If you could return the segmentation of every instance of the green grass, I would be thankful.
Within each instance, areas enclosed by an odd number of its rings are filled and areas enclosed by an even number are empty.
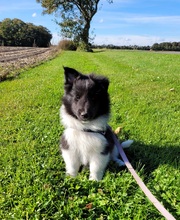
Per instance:
[[[113,163],[109,165],[102,181],[94,182],[88,180],[88,171],[84,170],[76,178],[72,179],[65,176],[65,166],[59,151],[59,140],[64,128],[59,124],[59,109],[63,92],[63,65],[75,68],[84,73],[94,72],[109,77],[111,83],[109,89],[111,100],[111,117],[110,124],[114,129],[119,126],[123,126],[123,131],[120,136],[121,140],[129,138],[135,141],[132,147],[126,151],[131,162],[149,188],[153,193],[176,218],[180,217],[178,200],[180,196],[179,188],[180,184],[179,160],[178,155],[180,147],[180,126],[179,122],[180,114],[179,96],[180,98],[179,65],[180,55],[135,51],[114,51],[106,50],[93,53],[73,52],[64,52],[56,58],[41,65],[24,72],[14,80],[2,82],[0,86],[0,143],[1,163],[0,178],[1,182],[0,195],[0,219],[89,219],[119,219],[123,220],[132,219],[138,220],[149,219],[164,219],[144,195],[128,171],[120,169]]]

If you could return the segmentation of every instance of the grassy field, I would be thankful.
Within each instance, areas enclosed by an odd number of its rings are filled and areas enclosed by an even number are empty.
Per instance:
[[[102,181],[94,182],[88,180],[88,170],[84,170],[74,179],[65,176],[65,166],[59,151],[59,140],[64,128],[59,124],[59,109],[63,92],[63,65],[75,68],[84,73],[93,72],[107,76],[110,80],[109,92],[111,97],[111,117],[110,124],[114,129],[119,126],[123,127],[120,139],[134,139],[134,144],[126,152],[132,164],[146,184],[153,193],[176,218],[180,217],[180,205],[178,201],[180,194],[179,188],[180,184],[179,157],[180,149],[180,76],[179,67],[180,55],[135,51],[111,51],[106,50],[93,53],[73,52],[62,52],[58,57],[39,66],[24,72],[16,79],[0,83],[0,168],[0,178],[1,182],[0,193],[0,219],[58,219],[97,219],[124,220],[133,219],[137,220],[150,219],[164,219],[144,195],[130,174],[126,169],[119,169],[114,163],[110,163]]]

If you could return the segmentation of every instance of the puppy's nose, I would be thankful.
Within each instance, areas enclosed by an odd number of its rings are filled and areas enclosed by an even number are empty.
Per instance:
[[[88,119],[89,117],[89,116],[87,112],[83,112],[82,111],[81,116],[83,119]]]

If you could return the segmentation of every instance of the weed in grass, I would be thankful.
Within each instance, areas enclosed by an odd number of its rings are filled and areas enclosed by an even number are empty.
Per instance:
[[[173,215],[178,219],[180,207],[178,202],[179,194],[179,133],[179,89],[179,55],[134,51],[106,51],[94,53],[72,52],[64,52],[54,59],[37,67],[24,72],[14,80],[2,82],[0,86],[1,95],[0,100],[0,138],[1,167],[0,176],[1,182],[0,219],[120,219],[124,220],[131,219],[139,220],[148,219],[164,219],[141,191],[127,170],[120,170],[114,163],[110,163],[102,181],[94,182],[88,180],[88,171],[84,170],[74,179],[65,176],[65,165],[59,152],[59,140],[63,130],[59,122],[59,109],[63,92],[63,66],[69,66],[84,72],[95,72],[109,77],[111,83],[109,89],[111,100],[111,117],[110,124],[114,129],[119,126],[124,128],[119,136],[121,140],[129,138],[135,140],[134,144],[126,152],[132,163],[149,188]]]

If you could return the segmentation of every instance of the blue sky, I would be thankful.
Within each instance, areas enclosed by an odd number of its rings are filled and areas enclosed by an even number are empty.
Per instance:
[[[97,13],[93,18],[91,25],[91,31],[94,31],[95,35],[94,43],[99,44],[129,45],[151,45],[156,42],[158,43],[166,41],[180,41],[180,0],[114,0],[114,4],[110,4],[105,0],[100,0],[99,9]],[[36,3],[36,0],[0,0],[0,21],[6,18],[17,18],[22,20],[25,22],[29,22],[46,27],[50,30],[53,35],[52,43],[55,44],[61,39],[59,26],[54,22],[55,16],[53,15],[42,15],[43,9],[39,3]]]

